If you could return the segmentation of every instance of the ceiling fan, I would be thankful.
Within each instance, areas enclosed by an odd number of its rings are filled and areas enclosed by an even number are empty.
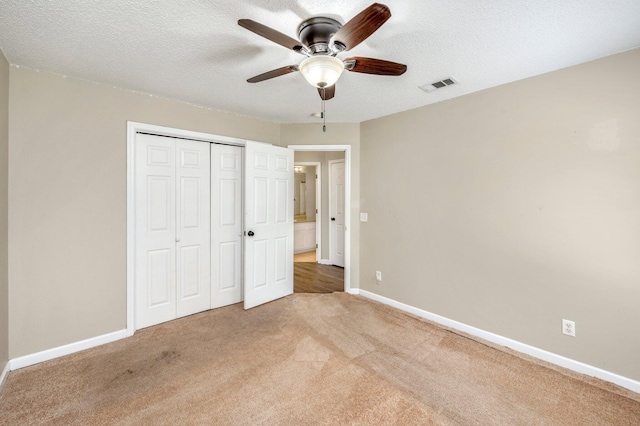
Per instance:
[[[247,80],[251,84],[299,71],[311,85],[317,88],[321,98],[326,101],[335,97],[335,84],[344,70],[376,75],[398,76],[406,72],[407,66],[399,63],[378,59],[355,56],[343,60],[336,58],[337,54],[352,49],[370,36],[392,16],[388,7],[382,4],[374,3],[343,25],[334,19],[321,16],[312,17],[302,22],[298,28],[298,41],[269,27],[249,19],[240,19],[237,24],[265,38],[308,57],[299,64],[289,65],[260,74]]]

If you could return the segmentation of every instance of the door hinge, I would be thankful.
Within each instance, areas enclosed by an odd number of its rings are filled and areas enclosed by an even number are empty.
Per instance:
[[[318,244],[315,245],[316,249],[318,248]]]

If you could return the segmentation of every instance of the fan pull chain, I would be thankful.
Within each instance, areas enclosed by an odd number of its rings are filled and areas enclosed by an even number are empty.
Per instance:
[[[323,120],[323,132],[326,132],[326,123],[325,104],[325,97],[326,99],[325,92],[325,87],[322,88],[323,94],[321,102],[321,116]]]

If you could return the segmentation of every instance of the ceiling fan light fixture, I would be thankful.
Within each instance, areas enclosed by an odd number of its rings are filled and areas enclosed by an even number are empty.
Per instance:
[[[344,65],[342,61],[336,57],[324,55],[316,55],[303,60],[299,66],[299,70],[310,85],[318,88],[329,87],[335,84],[344,70]]]

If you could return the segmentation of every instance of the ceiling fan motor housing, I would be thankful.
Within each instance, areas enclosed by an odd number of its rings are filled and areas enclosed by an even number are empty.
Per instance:
[[[331,38],[342,26],[338,21],[327,17],[314,17],[304,21],[299,25],[298,30],[299,39],[301,43],[308,47],[312,55],[319,54],[335,54],[330,50],[329,42]]]

